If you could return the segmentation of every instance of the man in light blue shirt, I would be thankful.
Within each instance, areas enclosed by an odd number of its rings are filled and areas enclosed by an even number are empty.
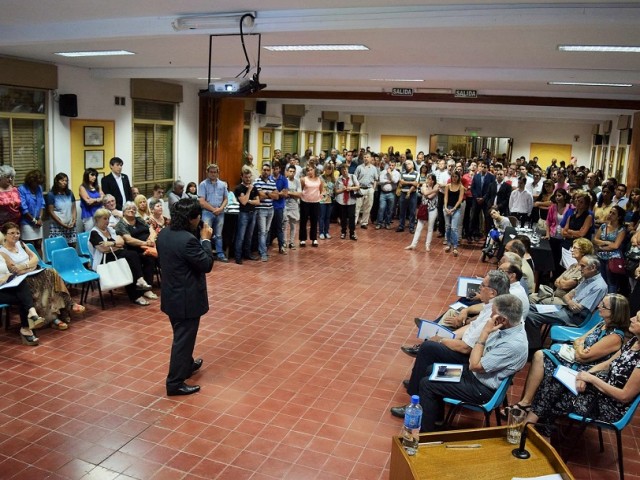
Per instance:
[[[214,232],[213,241],[216,251],[218,260],[227,264],[228,260],[224,253],[222,237],[224,223],[224,210],[227,204],[227,193],[228,191],[226,182],[219,179],[219,167],[215,164],[210,164],[207,169],[207,178],[199,184],[198,189],[199,202],[202,209],[202,221],[207,223],[212,227]]]

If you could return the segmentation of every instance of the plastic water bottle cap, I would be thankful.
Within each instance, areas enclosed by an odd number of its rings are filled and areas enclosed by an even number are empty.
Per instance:
[[[418,395],[412,395],[411,399],[411,403],[414,404],[418,404],[420,400]]]

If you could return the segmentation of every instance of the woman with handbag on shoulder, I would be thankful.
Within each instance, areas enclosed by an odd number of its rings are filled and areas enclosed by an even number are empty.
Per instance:
[[[593,242],[597,249],[597,255],[601,262],[601,274],[607,283],[609,292],[617,292],[621,281],[627,277],[624,268],[624,259],[621,250],[626,234],[626,229],[623,222],[625,213],[623,209],[617,205],[612,206],[605,222],[601,224],[593,237]]]
[[[122,237],[116,233],[113,227],[108,226],[111,213],[106,209],[98,209],[94,215],[94,226],[90,233],[89,242],[89,248],[92,254],[92,267],[96,272],[101,264],[106,263],[114,262],[120,259],[124,259],[129,267],[134,281],[124,286],[128,296],[132,302],[142,306],[147,306],[150,304],[142,293],[151,289],[144,279],[139,256],[136,252],[124,248],[125,243]]]
[[[425,246],[428,253],[430,249],[437,213],[438,189],[436,177],[433,173],[426,174],[426,180],[422,185],[420,189],[421,197],[420,195],[421,203],[417,211],[417,225],[412,242],[409,246],[405,247],[405,250],[414,250],[417,246],[420,236],[425,225],[428,225]]]
[[[528,411],[531,407],[539,387],[545,378],[552,377],[557,366],[562,365],[577,370],[587,370],[595,365],[608,359],[621,349],[629,324],[629,304],[626,298],[618,294],[607,294],[598,306],[598,312],[603,319],[589,331],[577,339],[572,344],[552,345],[550,349],[539,350],[534,354],[521,399],[513,407]]]

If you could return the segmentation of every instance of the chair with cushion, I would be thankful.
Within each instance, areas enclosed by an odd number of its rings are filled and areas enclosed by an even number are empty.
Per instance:
[[[551,343],[564,343],[571,342],[588,332],[590,330],[602,320],[601,314],[597,311],[585,319],[582,324],[576,327],[572,327],[557,325],[552,326],[550,330]]]
[[[99,283],[99,274],[85,268],[75,249],[71,247],[53,251],[52,265],[66,284],[75,285],[81,284],[82,288],[79,303],[82,305],[87,299],[89,289],[88,285],[95,281],[98,285],[98,290],[102,309],[104,309],[104,304],[102,294]]]
[[[623,454],[622,437],[621,432],[632,420],[636,410],[640,402],[640,396],[639,394],[631,404],[623,417],[616,422],[612,423],[586,418],[574,413],[570,413],[568,417],[570,420],[578,422],[583,422],[584,426],[593,426],[597,427],[598,431],[600,447],[600,453],[604,452],[604,448],[602,432],[602,428],[604,428],[615,431],[616,435],[618,454],[618,464],[620,480],[624,480],[624,471]]]
[[[52,253],[57,250],[69,247],[67,241],[62,237],[55,237],[51,238],[45,238],[43,241],[43,260],[45,263],[52,264]]]
[[[491,412],[495,410],[497,425],[500,426],[501,422],[500,414],[498,410],[501,404],[505,402],[507,391],[512,382],[513,376],[507,376],[501,383],[490,400],[484,404],[478,404],[445,397],[443,401],[451,406],[445,419],[445,425],[450,426],[455,416],[463,407],[475,411],[484,413],[484,427],[490,427],[490,422]]]
[[[26,246],[34,253],[38,260],[38,266],[41,268],[53,268],[51,265],[47,264],[42,260],[37,251],[37,250],[34,245],[30,243],[26,243]]]

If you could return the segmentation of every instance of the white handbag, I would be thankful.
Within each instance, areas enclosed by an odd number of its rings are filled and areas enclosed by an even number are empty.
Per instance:
[[[107,291],[128,285],[133,283],[133,276],[130,268],[127,262],[123,257],[111,262],[106,262],[106,254],[104,254],[101,263],[97,266],[96,270],[100,277],[100,286],[102,291]],[[112,249],[111,253],[115,255]]]
[[[575,362],[575,350],[573,346],[568,344],[563,344],[560,348],[558,352],[558,356],[566,361],[571,363]]]

